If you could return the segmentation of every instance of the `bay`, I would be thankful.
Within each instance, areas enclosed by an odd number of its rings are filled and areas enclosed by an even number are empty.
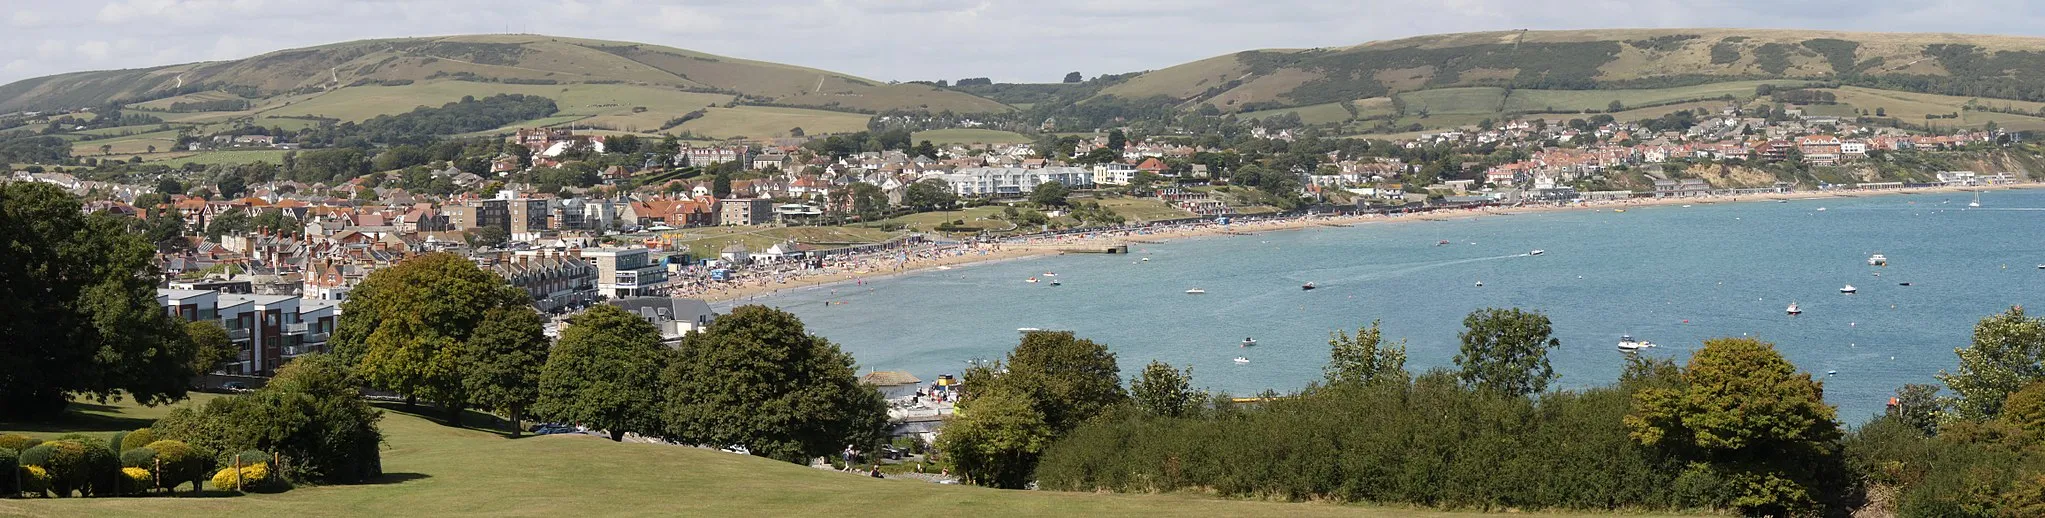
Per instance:
[[[1625,364],[1615,345],[1623,333],[1660,345],[1640,353],[1683,361],[1709,337],[1754,336],[1773,342],[1796,365],[1824,381],[1827,399],[1850,425],[1866,421],[1904,383],[1936,383],[1934,375],[1955,366],[1954,348],[1967,346],[1975,321],[2014,305],[2038,306],[2045,281],[2045,191],[1987,192],[1981,209],[1964,208],[1971,197],[1953,193],[1661,206],[1454,217],[1136,244],[1130,255],[1049,256],[917,272],[847,284],[791,290],[745,302],[780,307],[801,316],[810,331],[836,341],[859,360],[861,370],[903,370],[927,380],[961,372],[969,361],[999,359],[1019,341],[1018,328],[1068,330],[1105,344],[1116,354],[1126,377],[1154,359],[1193,369],[1195,386],[1239,395],[1294,390],[1320,378],[1330,332],[1381,320],[1387,339],[1407,339],[1410,371],[1452,367],[1464,315],[1483,307],[1515,307],[1543,311],[1563,344],[1550,355],[1562,389],[1613,383]],[[1886,254],[1888,267],[1867,265],[1872,253]],[[1792,318],[1783,309],[1793,301],[1805,312]],[[1848,283],[1860,289],[1856,295],[1838,293]],[[1256,347],[1239,347],[1245,336],[1257,339]]]

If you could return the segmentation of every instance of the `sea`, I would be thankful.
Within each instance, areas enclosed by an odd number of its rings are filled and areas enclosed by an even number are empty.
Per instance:
[[[1967,208],[1971,194],[1876,195],[1789,201],[1718,201],[1710,203],[1458,216],[1135,244],[1128,255],[1082,254],[1037,257],[921,271],[844,284],[794,289],[740,303],[775,306],[801,316],[809,332],[829,338],[856,357],[861,371],[904,370],[926,381],[960,372],[973,361],[1000,359],[1019,342],[1018,328],[1068,330],[1109,347],[1127,378],[1153,360],[1191,368],[1195,387],[1239,395],[1296,390],[1322,377],[1331,333],[1380,322],[1387,340],[1405,340],[1410,371],[1452,367],[1464,316],[1482,307],[1522,308],[1547,314],[1562,345],[1549,353],[1560,390],[1614,383],[1626,362],[1616,345],[1624,335],[1658,344],[1639,353],[1684,362],[1708,338],[1754,336],[1771,342],[1798,367],[1821,380],[1843,423],[1858,424],[1881,412],[1898,386],[1936,382],[1935,374],[1956,368],[1954,349],[1967,346],[1976,321],[2015,305],[2045,305],[2045,190],[2006,190],[1983,193],[1980,208]],[[1888,265],[1871,267],[1867,259],[1879,252]],[[1791,317],[1784,309],[1794,301],[1804,313]]]

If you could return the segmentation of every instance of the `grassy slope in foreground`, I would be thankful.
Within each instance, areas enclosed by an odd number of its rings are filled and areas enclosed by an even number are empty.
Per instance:
[[[764,459],[684,447],[616,443],[590,436],[553,436],[510,439],[492,432],[451,428],[411,415],[389,412],[383,422],[387,445],[382,458],[387,480],[379,484],[298,488],[286,493],[222,498],[95,498],[0,500],[0,516],[59,517],[84,516],[606,516],[822,516],[881,511],[900,515],[977,517],[1065,515],[1130,516],[1256,516],[1449,517],[1481,515],[1311,503],[1285,503],[1224,500],[1191,495],[1125,495],[993,490],[898,479],[876,480],[849,474],[824,471]],[[164,411],[117,404],[115,409],[73,423],[101,438],[116,428],[163,415]],[[43,437],[59,432],[47,426],[31,427]],[[0,429],[23,430],[19,426],[0,424]]]

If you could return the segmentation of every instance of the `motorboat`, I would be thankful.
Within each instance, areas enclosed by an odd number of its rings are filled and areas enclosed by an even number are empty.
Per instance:
[[[1617,345],[1618,349],[1622,351],[1636,351],[1642,349],[1657,347],[1652,341],[1638,340],[1629,335],[1623,335]]]
[[[1441,240],[1435,245],[1438,246],[1444,246],[1449,244],[1451,243],[1447,240]]]
[[[1240,344],[1241,347],[1249,347],[1257,345],[1256,339],[1246,337]]]
[[[1615,209],[1614,212],[1617,213],[1623,213],[1627,211],[1624,209]]]
[[[1054,277],[1058,275],[1052,272],[1047,272],[1042,275],[1044,277]]]
[[[1910,286],[1913,284],[1910,282],[1901,282],[1900,281],[1899,286]]]
[[[1051,286],[1061,286],[1062,284],[1060,281],[1056,280],[1052,280],[1050,283]]]
[[[1025,334],[1042,331],[1044,330],[1040,328],[1028,327],[1017,328],[1018,333]]]
[[[1478,281],[1474,283],[1476,287],[1483,287],[1484,283],[1482,281]]]
[[[1244,357],[1241,356],[1233,358],[1233,362],[1237,364],[1246,364],[1250,363],[1250,360]]]
[[[1036,277],[1031,277],[1025,280],[1025,282],[1030,283],[1038,283],[1039,279]]]
[[[1316,289],[1318,287],[1312,282],[1307,282],[1300,287],[1304,291],[1308,291]]]
[[[2037,268],[2041,270],[2045,270],[2045,263],[2041,263],[2037,265]]]
[[[1149,257],[1145,257],[1141,259],[1141,261],[1146,262],[1150,261],[1150,259]]]
[[[1887,262],[1886,257],[1882,254],[1877,253],[1872,255],[1867,259],[1867,263],[1871,266],[1886,266]]]
[[[1530,251],[1529,256],[1536,256],[1543,255],[1546,251],[1542,249],[1537,249]]]
[[[1207,293],[1204,289],[1197,288],[1189,289],[1183,292],[1190,295],[1199,295]]]
[[[1852,294],[1857,293],[1857,288],[1853,287],[1853,286],[1849,284],[1842,287],[1839,291],[1843,294]]]
[[[1798,304],[1792,302],[1787,306],[1786,311],[1787,315],[1793,316],[1800,315],[1802,312]]]
[[[1825,207],[1820,207],[1815,210],[1822,212],[1822,211],[1826,211],[1828,209]]]

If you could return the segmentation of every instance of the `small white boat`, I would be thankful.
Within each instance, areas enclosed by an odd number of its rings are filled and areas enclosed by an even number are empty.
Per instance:
[[[1528,254],[1532,256],[1537,256],[1545,254],[1545,250],[1541,249],[1535,249]]]
[[[1189,289],[1184,291],[1184,293],[1192,295],[1197,295],[1204,294],[1207,292],[1203,289],[1197,288]]]
[[[1641,349],[1657,347],[1653,342],[1642,340],[1637,340],[1633,337],[1629,335],[1623,335],[1617,345],[1618,349],[1622,351],[1636,351]]]
[[[1020,333],[1025,334],[1042,331],[1042,328],[1026,327],[1016,329]]]
[[[1061,286],[1062,284],[1061,282],[1056,280],[1052,280],[1050,283],[1051,286]]]
[[[1872,255],[1867,259],[1867,263],[1871,266],[1886,266],[1887,262],[1886,257],[1882,254],[1877,253]]]
[[[1146,262],[1150,261],[1150,258],[1146,257],[1145,257],[1141,259],[1141,261]]]
[[[1837,374],[1837,370],[1828,370],[1827,373],[1828,377],[1830,375],[1835,375]]]
[[[2045,270],[2045,263],[2041,263],[2037,265],[2037,268],[2041,270]]]
[[[1234,357],[1233,362],[1237,364],[1246,364],[1250,363],[1250,360],[1244,357]]]
[[[1042,276],[1047,277],[1054,277],[1058,275],[1052,272],[1047,272],[1042,275]]]
[[[1484,283],[1482,281],[1478,281],[1474,283],[1476,287],[1483,287]]]
[[[1839,291],[1844,294],[1852,294],[1857,293],[1857,288],[1853,287],[1852,285],[1848,284],[1841,288]]]
[[[1800,315],[1802,312],[1800,308],[1796,303],[1792,302],[1787,306],[1786,311],[1787,315],[1793,316]]]
[[[1249,347],[1257,345],[1256,340],[1247,337],[1241,342],[1240,347]]]
[[[1976,208],[1981,207],[1980,198],[1980,193],[1977,191],[1972,201],[1968,205],[1968,207]]]
[[[1038,283],[1039,279],[1035,277],[1027,278],[1025,282],[1030,283]]]
[[[1825,211],[1828,209],[1824,207],[1820,207],[1815,210],[1820,212]]]

